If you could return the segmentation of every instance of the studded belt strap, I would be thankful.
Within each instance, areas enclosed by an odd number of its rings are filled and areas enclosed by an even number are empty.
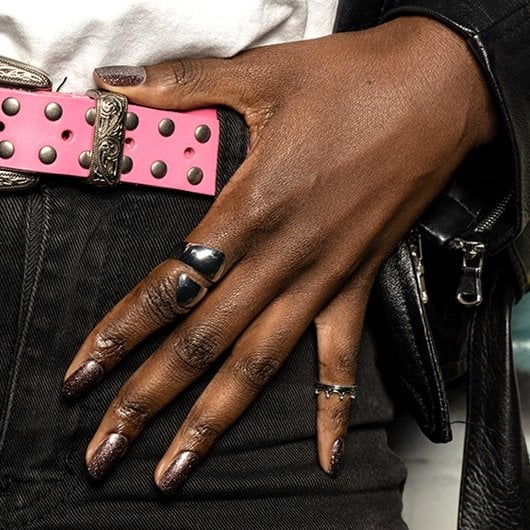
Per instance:
[[[219,130],[219,123],[215,109],[203,109],[186,112],[178,112],[128,105],[125,96],[96,91],[86,96],[43,91],[29,91],[0,87],[0,173],[18,172],[41,173],[77,177],[99,186],[114,186],[119,182],[158,187],[210,195],[215,194]]]

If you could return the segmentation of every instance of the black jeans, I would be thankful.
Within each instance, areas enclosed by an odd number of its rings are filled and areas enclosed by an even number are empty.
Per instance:
[[[94,325],[131,288],[169,253],[174,244],[184,239],[210,206],[211,199],[172,192],[125,187],[110,191],[93,189],[66,178],[49,178],[37,190],[0,195],[0,238],[2,254],[0,281],[2,308],[0,319],[0,528],[50,529],[91,528],[128,529],[196,529],[243,528],[387,529],[401,528],[401,488],[406,475],[403,465],[387,446],[384,426],[392,417],[392,406],[381,383],[369,332],[365,334],[358,378],[360,394],[353,408],[344,469],[339,478],[332,480],[317,467],[313,383],[316,377],[315,344],[312,330],[308,331],[276,377],[241,420],[220,441],[212,454],[190,477],[175,499],[162,499],[152,483],[153,470],[209,376],[181,396],[150,424],[109,478],[101,484],[90,481],[84,466],[84,450],[114,394],[142,361],[151,354],[164,336],[163,331],[140,347],[86,398],[68,405],[60,395],[63,375],[78,347]]]

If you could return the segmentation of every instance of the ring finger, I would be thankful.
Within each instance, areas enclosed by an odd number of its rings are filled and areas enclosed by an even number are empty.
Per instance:
[[[265,306],[282,291],[280,279],[285,273],[287,263],[280,261],[266,271],[256,266],[253,259],[249,257],[232,269],[223,280],[205,299],[202,305],[189,315],[161,346],[133,375],[114,399],[87,449],[87,463],[90,474],[96,478],[102,478],[127,447],[139,434],[150,419],[197,378],[205,372],[211,365],[231,344]]]
[[[317,432],[319,461],[322,469],[334,478],[340,473],[345,450],[345,440],[349,421],[350,407],[356,396],[356,376],[359,345],[362,333],[366,305],[372,281],[371,276],[364,271],[359,271],[342,289],[337,295],[315,318],[318,349],[319,380],[315,387],[317,395]]]

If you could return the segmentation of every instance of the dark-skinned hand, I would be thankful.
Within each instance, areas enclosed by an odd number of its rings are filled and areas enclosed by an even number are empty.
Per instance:
[[[119,361],[151,334],[187,310],[175,302],[177,279],[184,273],[208,292],[157,350],[128,380],[111,404],[85,453],[90,474],[101,479],[154,417],[230,349],[229,355],[195,404],[154,472],[155,482],[164,493],[173,493],[212,449],[217,439],[242,415],[280,367],[306,328],[316,325],[320,382],[352,386],[356,381],[356,359],[369,292],[379,266],[447,182],[468,151],[493,139],[496,127],[495,114],[483,76],[464,40],[445,26],[424,17],[403,17],[367,31],[334,35],[316,40],[256,48],[229,59],[179,60],[142,68],[107,67],[96,71],[95,81],[102,89],[121,92],[136,104],[168,109],[183,110],[224,104],[243,114],[252,136],[247,158],[187,240],[221,250],[227,259],[223,275],[213,286],[180,260],[169,259],[158,266],[111,310],[86,339],[66,373],[66,394],[78,395],[118,365]],[[325,472],[336,474],[347,426],[350,400],[318,395],[317,430],[319,463]]]

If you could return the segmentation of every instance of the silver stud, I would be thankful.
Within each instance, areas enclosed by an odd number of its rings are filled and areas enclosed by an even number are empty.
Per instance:
[[[7,97],[2,103],[2,109],[4,113],[8,116],[13,116],[17,114],[19,112],[20,108],[20,104],[18,100],[16,98],[12,97]]]
[[[128,156],[124,156],[122,162],[121,172],[122,174],[126,174],[130,172],[131,171],[133,167],[133,163],[132,159]]]
[[[174,132],[175,130],[175,126],[174,122],[170,119],[165,119],[160,122],[158,127],[159,131],[162,136],[167,137],[171,136]]]
[[[151,172],[152,176],[158,179],[160,179],[164,177],[167,173],[167,165],[162,161],[159,160],[154,162],[151,166]]]
[[[4,141],[0,142],[0,158],[4,159],[8,159],[12,157],[15,151],[14,145],[11,142],[7,141]]]
[[[200,125],[196,128],[195,133],[195,137],[197,141],[201,143],[205,143],[208,142],[211,136],[211,129],[206,125]]]
[[[96,109],[94,108],[90,108],[86,111],[85,115],[85,119],[88,124],[92,126],[95,124],[96,114]]]
[[[190,184],[195,185],[199,184],[202,180],[204,175],[203,176],[203,172],[200,168],[196,167],[191,167],[193,168],[190,168],[187,174],[187,178]]]
[[[57,153],[55,149],[53,147],[49,146],[44,146],[39,152],[39,158],[41,162],[47,165],[51,164],[55,161],[57,157]]]
[[[137,128],[139,121],[138,115],[132,112],[128,112],[126,118],[126,129],[130,131],[134,130]]]
[[[46,117],[51,121],[56,121],[60,119],[62,117],[63,111],[62,107],[58,104],[54,102],[52,102],[47,105],[44,112]]]
[[[91,157],[92,156],[90,151],[83,151],[79,156],[78,160],[81,167],[85,169],[90,169]]]

